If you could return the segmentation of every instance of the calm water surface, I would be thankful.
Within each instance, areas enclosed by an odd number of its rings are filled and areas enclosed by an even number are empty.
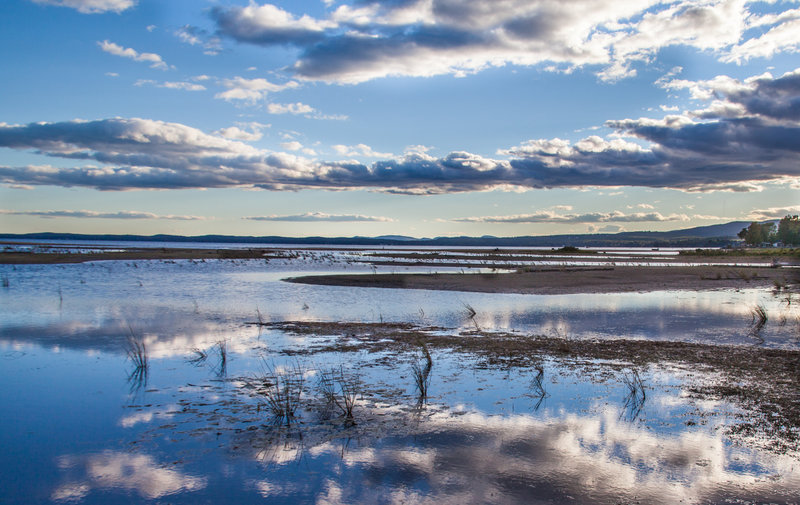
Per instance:
[[[481,329],[585,338],[639,338],[796,348],[798,332],[797,306],[765,290],[539,296],[311,286],[281,282],[281,278],[312,272],[371,271],[367,266],[300,258],[292,261],[102,262],[74,265],[0,266],[9,286],[0,290],[0,397],[5,414],[0,420],[1,503],[622,503],[722,503],[734,498],[746,502],[796,503],[800,498],[798,455],[778,455],[729,441],[719,427],[739,413],[733,404],[694,401],[683,387],[698,371],[668,366],[641,370],[648,397],[642,404],[630,403],[621,372],[599,372],[543,360],[537,387],[537,367],[502,368],[444,351],[434,353],[428,401],[418,402],[411,366],[421,355],[323,354],[298,359],[280,351],[305,348],[320,337],[290,335],[245,324],[261,315],[265,320],[402,321],[460,329],[475,324],[465,314],[465,303],[475,308]],[[301,368],[305,387],[297,422],[289,428],[274,425],[252,383],[266,369]],[[355,408],[355,426],[322,411],[316,386],[321,372],[333,365],[360,383],[363,396]],[[146,341],[150,364],[145,377],[131,376],[132,364],[126,357],[126,339],[133,333]],[[762,332],[763,344],[750,337],[751,309],[762,304],[771,317]],[[196,348],[208,354],[203,361],[191,362]],[[219,342],[224,340],[227,359],[222,363]]]

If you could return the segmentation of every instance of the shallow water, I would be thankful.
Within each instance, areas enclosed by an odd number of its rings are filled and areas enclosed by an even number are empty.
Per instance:
[[[419,405],[411,365],[421,355],[327,354],[291,359],[280,351],[305,348],[322,337],[293,335],[244,324],[261,316],[264,320],[405,321],[434,326],[566,335],[571,338],[641,338],[780,347],[797,347],[797,303],[761,290],[538,296],[315,286],[280,282],[281,278],[311,272],[372,271],[364,266],[299,258],[285,261],[105,262],[71,265],[0,266],[10,285],[0,291],[0,401],[5,407],[0,436],[3,503],[184,503],[223,502],[416,503],[611,503],[639,501],[643,503],[721,503],[728,499],[797,503],[800,478],[797,454],[778,455],[729,441],[721,427],[740,413],[732,404],[693,400],[685,386],[702,372],[666,366],[641,370],[648,397],[641,405],[631,405],[621,371],[599,372],[552,361],[542,362],[542,389],[533,388],[536,368],[498,368],[471,357],[435,351],[427,402]],[[248,385],[268,367],[301,366],[307,375],[298,421],[289,428],[273,425],[263,400]],[[317,382],[320,371],[338,365],[360,380],[363,396],[355,409],[356,425],[321,416]],[[125,357],[125,341],[131,333],[145,340],[151,362],[144,377],[131,376],[132,364]],[[751,309],[760,303],[771,317],[762,331],[763,344],[750,335]],[[208,354],[205,360],[192,363],[196,348]],[[465,303],[478,311],[474,321],[466,315]],[[219,342],[224,340],[227,359],[222,363]]]

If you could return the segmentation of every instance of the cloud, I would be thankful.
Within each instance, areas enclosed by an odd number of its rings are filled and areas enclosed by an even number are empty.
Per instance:
[[[341,4],[321,19],[290,12],[272,4],[212,8],[212,17],[220,34],[236,41],[260,46],[283,45],[297,47],[299,56],[292,68],[298,78],[343,83],[357,83],[388,76],[428,76],[446,74],[459,76],[509,64],[524,66],[545,64],[549,69],[568,72],[587,65],[595,66],[601,79],[611,81],[636,75],[635,64],[650,61],[660,50],[672,46],[682,46],[712,52],[722,61],[743,61],[798,49],[797,30],[800,16],[782,4],[774,7],[779,14],[761,15],[746,0],[722,0],[662,2],[658,0],[637,0],[622,2],[611,0],[574,0],[570,2],[555,2],[551,0],[409,0],[396,1],[362,0],[351,5]]]
[[[31,216],[49,218],[80,218],[103,219],[126,219],[165,220],[198,221],[199,220],[206,220],[206,218],[201,216],[183,215],[159,215],[148,212],[133,211],[101,212],[86,210],[53,210],[43,211],[39,210],[27,211],[6,210],[0,209],[0,215]]]
[[[349,117],[345,115],[330,115],[322,114],[314,108],[306,104],[299,102],[286,104],[272,103],[267,104],[267,111],[271,114],[284,114],[301,115],[311,119],[334,120],[345,120]]]
[[[222,50],[221,41],[218,37],[210,35],[206,30],[190,25],[185,25],[174,32],[175,36],[179,38],[183,42],[193,46],[202,46],[204,50],[204,54],[211,55],[218,55]]]
[[[618,233],[626,230],[624,227],[619,225],[607,225],[600,227],[593,225],[588,225],[586,230],[590,233]]]
[[[270,125],[254,122],[250,122],[248,123],[237,123],[237,126],[220,129],[215,133],[223,138],[248,142],[260,140],[263,136],[262,129],[269,128]]]
[[[370,146],[363,144],[359,144],[351,146],[338,144],[331,147],[341,156],[358,157],[387,158],[394,156],[390,153],[375,152]]]
[[[274,221],[297,222],[393,222],[394,220],[390,218],[378,216],[370,216],[358,214],[331,214],[315,212],[296,215],[283,215],[253,216],[245,217],[242,219],[257,221]]]
[[[207,89],[204,86],[196,83],[184,82],[186,81],[172,82],[168,81],[160,83],[156,81],[147,79],[139,79],[134,84],[134,86],[140,86],[150,85],[161,88],[182,90],[189,91],[202,91]]]
[[[104,189],[250,187],[273,190],[318,188],[323,189],[370,189],[394,193],[431,194],[499,189],[525,189],[567,187],[626,187],[672,188],[688,191],[760,191],[768,181],[788,181],[800,179],[800,104],[800,70],[775,78],[765,75],[743,81],[715,78],[709,101],[737,104],[741,109],[739,116],[701,117],[690,114],[606,121],[605,125],[615,131],[606,138],[593,135],[576,142],[559,139],[533,139],[496,152],[500,157],[489,157],[457,150],[438,158],[419,150],[365,164],[354,160],[321,161],[289,153],[258,149],[238,140],[249,140],[241,131],[225,130],[212,135],[186,125],[136,118],[123,118],[16,125],[0,124],[0,146],[76,162],[74,167],[38,165],[16,167],[0,165],[0,182],[7,184],[76,186]],[[338,145],[341,153],[376,154],[367,147]],[[706,82],[693,83],[701,93]]]
[[[150,63],[151,68],[156,68],[164,70],[168,68],[167,64],[164,62],[160,55],[153,53],[140,53],[131,48],[125,48],[107,40],[101,42],[97,42],[98,45],[103,51],[113,55],[131,59],[135,61]]]
[[[222,99],[226,101],[237,101],[254,104],[258,101],[263,99],[271,92],[278,92],[287,89],[295,88],[299,86],[298,82],[290,81],[284,84],[279,84],[273,83],[263,78],[249,79],[237,76],[236,78],[222,80],[222,84],[227,90],[216,94],[215,98]]]
[[[38,4],[59,6],[72,8],[84,14],[89,14],[109,12],[121,12],[136,5],[136,0],[31,0]]]
[[[764,209],[760,209],[754,210],[749,213],[748,218],[759,221],[773,219],[779,219],[789,215],[800,215],[800,205],[797,206],[779,207],[775,207]]]
[[[281,114],[304,115],[316,112],[314,108],[306,104],[298,102],[296,103],[283,104],[273,103],[267,104],[267,111],[271,114]]]
[[[541,211],[537,213],[501,216],[492,216],[470,217],[452,219],[451,221],[466,223],[506,223],[510,224],[551,223],[573,224],[586,223],[597,223],[620,222],[624,223],[643,222],[688,221],[689,217],[682,214],[672,214],[665,216],[657,212],[649,213],[636,213],[628,214],[618,211],[607,213],[565,214],[558,214],[552,211]]]

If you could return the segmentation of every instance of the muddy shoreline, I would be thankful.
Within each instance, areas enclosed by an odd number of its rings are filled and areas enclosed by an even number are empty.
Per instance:
[[[440,290],[495,293],[544,294],[606,293],[637,292],[667,290],[689,290],[734,289],[783,286],[800,282],[800,272],[796,269],[716,266],[674,266],[664,267],[642,266],[590,267],[566,267],[560,268],[527,269],[509,273],[444,273],[422,274],[348,274],[304,276],[284,279],[288,282],[308,284],[359,287]]]

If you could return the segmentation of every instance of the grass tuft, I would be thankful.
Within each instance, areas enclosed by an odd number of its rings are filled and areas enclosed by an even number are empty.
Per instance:
[[[299,407],[304,385],[304,372],[298,363],[287,369],[279,369],[265,362],[264,363],[265,372],[256,379],[261,383],[258,390],[265,397],[267,408],[271,413],[276,424],[284,424],[288,427],[296,421],[296,415]]]
[[[356,425],[353,411],[358,400],[362,397],[360,380],[357,376],[346,374],[342,366],[338,368],[332,368],[320,374],[319,384],[319,388],[328,405],[334,405],[338,407],[345,419],[345,423],[349,425]]]
[[[427,400],[430,381],[430,375],[433,365],[433,361],[429,351],[425,342],[421,341],[419,343],[422,350],[425,361],[425,366],[421,365],[416,359],[412,364],[412,371],[418,395],[418,404],[422,405]]]
[[[149,368],[149,359],[146,344],[143,336],[136,334],[129,324],[129,335],[127,339],[126,348],[127,359],[130,360],[134,367],[128,376],[128,381],[132,392],[138,390],[147,383]]]
[[[633,369],[630,373],[623,374],[622,383],[628,388],[628,393],[625,398],[624,407],[630,421],[633,421],[637,419],[646,401],[646,396],[645,387],[641,378],[637,370]]]
[[[465,309],[466,317],[472,321],[475,326],[477,331],[480,331],[480,327],[476,319],[477,312],[471,305],[463,301],[462,303]]]

